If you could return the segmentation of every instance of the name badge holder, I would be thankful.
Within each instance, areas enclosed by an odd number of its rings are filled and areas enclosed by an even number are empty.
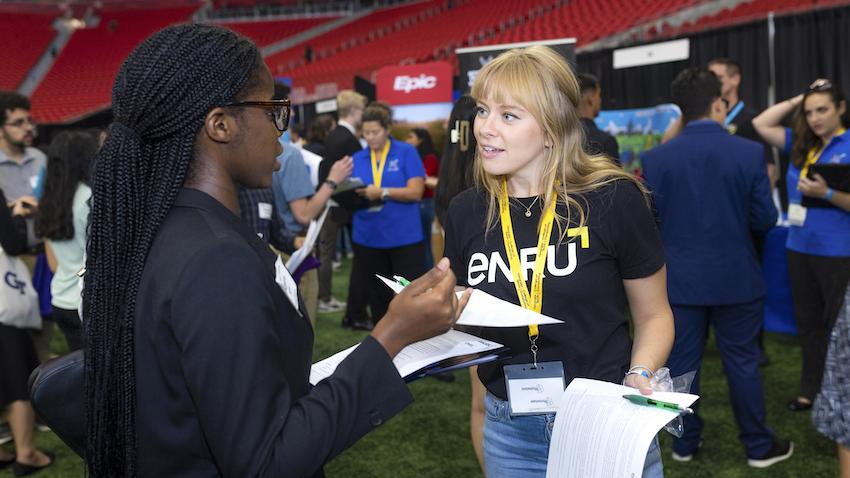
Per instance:
[[[559,402],[566,387],[563,363],[556,361],[533,364],[527,364],[507,365],[503,367],[511,416],[522,416],[555,413],[559,406]]]
[[[800,227],[804,226],[807,214],[807,208],[799,204],[791,203],[788,208],[788,220],[791,225]]]

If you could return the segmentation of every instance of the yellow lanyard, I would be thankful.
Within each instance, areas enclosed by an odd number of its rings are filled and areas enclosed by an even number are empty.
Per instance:
[[[521,306],[534,311],[540,314],[542,307],[542,283],[551,233],[553,227],[557,195],[554,194],[543,215],[540,230],[538,236],[537,253],[535,257],[535,264],[532,277],[531,292],[527,287],[516,244],[510,214],[510,207],[507,192],[507,182],[503,178],[499,204],[501,225],[504,243],[507,254],[514,283]],[[538,336],[538,324],[530,324],[528,333],[530,338]]]
[[[390,141],[388,140],[381,153],[380,163],[376,157],[375,151],[370,149],[372,170],[373,174],[373,184],[380,189],[381,186],[382,176],[388,154],[390,147]]]
[[[801,171],[800,178],[806,177],[809,169],[811,165],[816,164],[820,157],[822,153],[828,145],[824,145],[823,147],[818,150],[812,149],[808,152],[806,161]],[[840,136],[846,132],[846,128],[840,128],[834,136]]]

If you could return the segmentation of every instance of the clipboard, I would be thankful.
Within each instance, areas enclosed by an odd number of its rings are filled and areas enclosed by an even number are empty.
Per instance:
[[[339,185],[334,193],[331,197],[339,206],[351,211],[369,208],[382,205],[383,201],[379,200],[371,201],[357,194],[358,190],[367,187],[360,178],[349,178]]]
[[[850,192],[850,164],[815,164],[810,167],[806,178],[812,179],[815,173],[823,177],[829,187],[837,191],[846,192]],[[835,207],[828,201],[818,198],[803,196],[801,203],[802,206],[808,208],[820,208]]]

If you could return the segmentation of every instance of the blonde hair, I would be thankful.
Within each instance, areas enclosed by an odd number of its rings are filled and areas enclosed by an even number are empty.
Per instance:
[[[471,93],[474,98],[506,104],[508,97],[528,111],[538,123],[551,144],[546,150],[545,164],[539,182],[539,191],[545,192],[541,207],[551,202],[553,194],[557,194],[557,200],[567,205],[567,217],[557,216],[561,241],[566,235],[572,209],[577,209],[579,216],[579,227],[585,226],[590,211],[587,203],[582,207],[575,197],[619,180],[631,180],[646,195],[647,191],[634,176],[624,171],[610,159],[601,155],[589,155],[583,150],[584,133],[577,110],[581,96],[579,83],[567,62],[552,49],[544,46],[534,46],[525,48],[510,50],[500,55],[481,70],[473,85]],[[476,184],[489,194],[487,229],[495,227],[498,199],[501,193],[503,176],[494,176],[484,170],[480,151],[476,150],[474,167]]]
[[[341,90],[336,97],[338,116],[342,118],[348,115],[354,108],[365,108],[367,101],[366,97],[352,90]]]

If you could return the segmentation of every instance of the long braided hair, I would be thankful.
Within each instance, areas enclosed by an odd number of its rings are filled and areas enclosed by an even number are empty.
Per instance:
[[[112,99],[114,119],[109,135],[95,159],[92,184],[93,190],[83,303],[85,331],[87,340],[85,375],[87,438],[86,460],[90,477],[136,476],[136,398],[134,364],[134,309],[140,281],[149,249],[156,234],[190,171],[195,141],[207,113],[215,107],[233,100],[240,100],[258,84],[262,60],[257,48],[250,40],[223,28],[188,24],[169,27],[153,35],[136,48],[122,65],[113,86]]]

